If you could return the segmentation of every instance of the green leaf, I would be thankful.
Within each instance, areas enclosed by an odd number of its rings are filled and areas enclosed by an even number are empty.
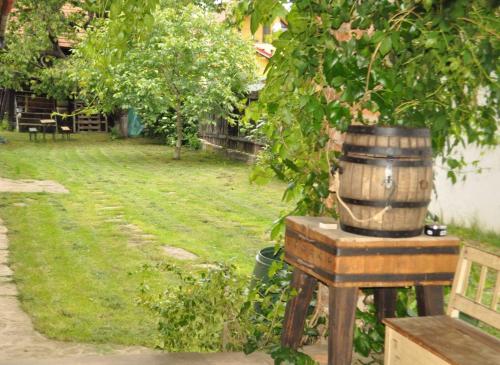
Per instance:
[[[380,50],[381,55],[384,56],[391,50],[392,46],[392,38],[389,36],[383,39],[381,43]]]
[[[425,9],[428,11],[432,8],[433,0],[423,0],[423,4]]]

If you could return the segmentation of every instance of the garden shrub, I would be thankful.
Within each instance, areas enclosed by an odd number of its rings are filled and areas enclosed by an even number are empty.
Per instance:
[[[296,295],[295,291],[289,289],[290,271],[286,270],[279,264],[272,267],[269,281],[252,281],[249,276],[240,274],[234,265],[217,263],[193,272],[187,272],[172,264],[147,265],[142,270],[174,274],[177,280],[177,284],[160,293],[153,292],[147,284],[143,282],[138,302],[153,312],[158,318],[158,347],[167,351],[181,351],[185,352],[196,351],[206,352],[219,351],[242,351],[249,353],[258,350],[273,351],[279,343],[286,303],[291,296]]]
[[[178,283],[161,293],[154,293],[145,282],[142,286],[139,303],[152,311],[158,318],[158,347],[167,351],[200,352],[242,351],[249,353],[256,351],[267,351],[278,364],[314,364],[313,360],[302,352],[280,347],[280,339],[287,301],[297,294],[295,290],[290,288],[291,271],[289,267],[284,267],[283,262],[276,262],[271,267],[268,280],[251,280],[249,276],[240,274],[234,265],[217,263],[193,272],[188,272],[172,264],[162,264],[155,266],[145,266],[143,270],[151,270],[174,274]],[[384,338],[384,328],[376,319],[373,301],[368,300],[363,311],[358,309],[354,341],[355,350],[367,357],[371,351],[382,352]],[[326,318],[322,318],[305,330],[304,345],[315,343],[320,335],[318,328],[326,326]],[[413,296],[405,290],[398,294],[398,311],[400,315],[406,315],[409,301],[415,302]],[[372,291],[366,291],[366,296],[371,297]],[[313,298],[311,310],[315,304],[315,298]]]
[[[249,278],[238,273],[234,265],[215,264],[195,272],[187,272],[172,264],[162,264],[155,267],[147,266],[145,270],[157,270],[175,275],[178,281],[177,285],[170,287],[160,294],[152,293],[146,284],[142,285],[139,303],[145,306],[158,316],[158,325],[159,335],[158,347],[171,352],[179,351],[186,352],[206,352],[240,350],[244,341],[242,336],[240,314],[248,292]]]

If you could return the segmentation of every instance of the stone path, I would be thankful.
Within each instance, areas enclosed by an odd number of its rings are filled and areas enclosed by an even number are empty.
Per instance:
[[[92,184],[88,184],[89,191],[94,197],[96,204],[97,215],[105,222],[118,225],[121,231],[127,235],[128,239],[127,243],[130,248],[140,248],[141,246],[157,242],[157,237],[154,235],[146,233],[137,225],[127,222],[125,218],[122,206],[116,205],[111,205],[105,193],[97,189]],[[185,260],[190,261],[198,259],[197,255],[182,248],[163,244],[161,252],[165,255],[180,260]]]
[[[156,353],[152,350],[140,347],[97,346],[49,340],[34,330],[30,317],[23,311],[17,298],[18,293],[12,277],[13,273],[9,266],[8,231],[0,217],[0,363],[7,363],[13,360],[26,359],[37,359],[51,357],[63,357],[89,355],[96,355],[105,353],[122,354],[139,354]],[[69,192],[62,185],[48,181],[32,181],[25,180],[19,182],[0,178],[0,192],[38,192],[65,193]]]

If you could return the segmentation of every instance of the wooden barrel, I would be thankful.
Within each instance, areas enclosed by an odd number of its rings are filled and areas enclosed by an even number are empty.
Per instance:
[[[338,201],[339,217],[341,228],[345,231],[362,235],[382,237],[411,237],[421,234],[431,196],[433,183],[431,139],[429,129],[363,126],[356,125],[348,128],[343,148],[343,154],[340,158]]]

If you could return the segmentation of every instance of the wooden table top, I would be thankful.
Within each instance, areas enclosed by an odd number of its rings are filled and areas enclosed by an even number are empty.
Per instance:
[[[333,224],[338,222],[335,219],[328,217],[291,216],[286,218],[286,223],[287,231],[298,233],[310,239],[337,247],[348,247],[354,244],[358,247],[373,247],[380,246],[391,247],[420,246],[424,245],[435,246],[458,246],[460,241],[457,237],[453,236],[433,237],[434,236],[420,235],[415,237],[401,238],[390,238],[366,236],[358,235],[341,230],[340,225],[335,229],[326,229],[318,227],[320,223]]]
[[[56,121],[51,119],[41,119],[40,122],[42,124],[56,124]]]

